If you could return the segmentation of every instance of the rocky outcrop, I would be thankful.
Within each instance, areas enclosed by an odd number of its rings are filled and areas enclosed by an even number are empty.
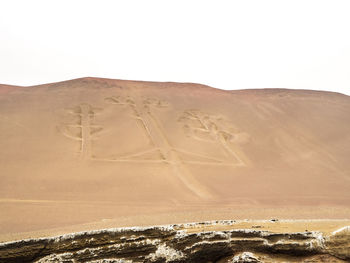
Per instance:
[[[301,262],[345,262],[350,259],[350,240],[349,227],[335,232],[328,238],[317,232],[285,233],[273,233],[268,231],[231,229],[223,231],[200,231],[203,224],[174,225],[153,227],[142,227],[110,229],[76,233],[49,238],[31,239],[4,243],[0,244],[0,262],[35,262],[39,263],[50,262],[88,262],[92,263],[105,262],[122,262],[126,263],[133,262],[151,262],[155,263],[168,262],[278,262],[278,258],[294,257]],[[214,222],[206,224],[217,224]]]
[[[326,244],[327,252],[332,255],[334,255],[340,258],[345,259],[350,259],[350,226],[347,226],[333,232],[326,240]]]

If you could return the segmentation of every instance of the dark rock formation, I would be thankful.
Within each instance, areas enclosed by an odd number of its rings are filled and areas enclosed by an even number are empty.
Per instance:
[[[40,263],[47,262],[88,262],[93,263],[104,262],[108,263],[115,262],[123,263],[138,262],[151,262],[155,263],[168,262],[274,262],[291,257],[300,262],[345,262],[350,259],[350,236],[349,228],[344,228],[327,237],[318,232],[288,233],[272,233],[267,231],[251,230],[236,230],[200,232],[200,224],[192,224],[190,225],[176,225],[142,228],[129,228],[111,229],[78,233],[49,238],[31,239],[4,243],[0,244],[0,262],[8,263],[15,262],[36,262]]]

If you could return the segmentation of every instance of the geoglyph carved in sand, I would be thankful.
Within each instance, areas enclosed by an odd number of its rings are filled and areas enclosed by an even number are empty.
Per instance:
[[[184,111],[183,115],[177,120],[183,123],[183,128],[187,136],[195,139],[199,141],[214,143],[220,146],[225,152],[227,158],[219,161],[221,164],[242,166],[246,165],[246,158],[241,152],[238,148],[233,149],[234,144],[233,143],[241,141],[246,139],[248,135],[239,131],[236,129],[222,117],[208,114],[197,110],[192,109]]]
[[[155,116],[152,112],[151,108],[164,108],[168,106],[166,102],[159,100],[147,98],[138,101],[128,96],[126,97],[114,96],[112,97],[105,98],[105,102],[115,105],[127,107],[130,109],[133,118],[135,119],[139,126],[144,132],[149,141],[150,148],[144,151],[138,152],[132,154],[128,154],[120,157],[116,159],[111,159],[111,161],[133,161],[156,162],[170,162],[169,153],[169,149],[170,147],[164,131],[162,127]],[[150,160],[149,158],[142,160],[142,156],[148,156],[153,153],[157,152],[156,158]],[[138,158],[135,161],[134,158]]]
[[[130,108],[133,114],[133,117],[137,120],[141,127],[145,132],[152,146],[150,150],[145,152],[137,152],[131,156],[127,156],[124,160],[131,160],[130,158],[137,156],[139,157],[152,151],[158,151],[160,154],[160,161],[170,164],[174,175],[178,177],[187,188],[198,196],[204,198],[210,197],[211,195],[207,189],[197,181],[184,165],[177,151],[172,146],[166,135],[166,132],[156,116],[153,112],[153,108],[163,108],[169,105],[165,102],[157,99],[149,98],[145,98],[138,101],[129,97],[124,98],[118,97],[110,97],[105,99],[106,102],[111,103],[115,105],[126,106]]]
[[[227,158],[221,159],[214,156],[208,156],[198,153],[188,151],[174,147],[170,144],[165,131],[152,109],[157,108],[159,109],[168,107],[168,103],[164,101],[152,98],[144,98],[137,103],[134,99],[128,96],[126,97],[115,96],[106,98],[105,102],[115,105],[126,106],[130,108],[132,115],[146,135],[149,140],[151,147],[147,150],[109,159],[99,158],[93,155],[92,142],[103,129],[101,126],[93,124],[96,113],[101,110],[90,105],[83,103],[67,111],[77,117],[77,122],[74,124],[65,124],[60,129],[63,135],[71,139],[80,141],[80,155],[82,159],[106,160],[120,162],[161,162],[170,163],[174,162],[174,155],[186,155],[187,159],[181,161],[191,164],[227,165],[242,166],[246,164],[244,160],[246,157],[242,155],[238,149],[233,149],[234,143],[240,137],[248,136],[238,131],[232,131],[232,128],[223,117],[211,115],[204,113],[199,110],[186,110],[177,121],[182,122],[184,131],[187,136],[199,141],[215,143],[221,147],[225,152]],[[158,153],[154,159],[146,158],[143,161],[142,156],[148,156],[156,152]],[[195,160],[188,159],[189,155],[195,157]]]
[[[219,158],[215,156],[210,156],[177,148],[170,143],[165,130],[154,112],[170,106],[165,101],[153,98],[147,98],[135,99],[129,96],[123,97],[119,96],[105,97],[105,102],[114,106],[128,107],[133,117],[144,132],[149,141],[150,148],[146,150],[126,154],[115,158],[101,158],[93,154],[92,142],[103,128],[93,124],[97,109],[88,104],[82,103],[68,112],[74,114],[78,120],[76,124],[67,124],[61,131],[66,137],[80,141],[80,155],[83,160],[92,160],[114,162],[122,162],[165,163],[170,164],[174,172],[188,188],[200,196],[209,196],[208,191],[201,186],[189,172],[186,168],[184,164],[214,165],[235,166],[244,166],[245,162],[238,150],[232,149],[231,141],[234,141],[239,133],[235,134],[230,131],[222,118],[217,117],[203,113],[197,110],[188,110],[177,120],[182,123],[186,134],[196,140],[217,144],[223,149],[226,154],[226,158]]]
[[[100,109],[92,107],[90,104],[83,103],[73,108],[68,110],[68,114],[72,114],[76,117],[77,121],[75,124],[67,124],[63,125],[60,129],[62,134],[71,139],[80,141],[80,158],[84,160],[92,158],[92,141],[95,136],[102,130],[102,126],[94,125],[92,122],[96,114]]]
[[[127,106],[131,109],[133,116],[139,124],[140,128],[144,131],[148,138],[152,147],[148,150],[121,157],[125,161],[134,157],[138,157],[138,161],[141,161],[140,156],[147,155],[157,150],[160,157],[153,161],[161,161],[170,163],[174,163],[174,155],[178,156],[178,159],[185,163],[193,164],[214,165],[227,165],[240,166],[245,165],[244,159],[237,149],[232,149],[230,142],[234,142],[238,138],[247,135],[237,131],[236,133],[232,132],[232,128],[227,124],[223,118],[203,113],[198,110],[186,110],[178,120],[184,124],[185,133],[195,139],[202,141],[213,143],[217,143],[225,152],[227,158],[221,159],[214,156],[208,156],[198,153],[188,151],[174,147],[169,141],[165,131],[152,109],[158,108],[165,108],[169,106],[167,102],[158,99],[150,98],[145,98],[138,102],[134,99],[130,97],[123,98],[119,96],[105,98],[106,102],[117,105]],[[186,155],[187,159],[182,159],[180,155]],[[142,161],[152,161],[146,159]],[[193,160],[190,159],[192,155]]]

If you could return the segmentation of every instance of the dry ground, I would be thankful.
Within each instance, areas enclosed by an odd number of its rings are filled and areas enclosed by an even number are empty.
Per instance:
[[[293,90],[258,90],[224,91],[196,84],[142,82],[86,78],[31,87],[0,86],[0,240],[36,235],[76,231],[87,228],[162,224],[221,219],[269,219],[274,217],[288,219],[350,219],[350,97],[341,94],[324,92]]]

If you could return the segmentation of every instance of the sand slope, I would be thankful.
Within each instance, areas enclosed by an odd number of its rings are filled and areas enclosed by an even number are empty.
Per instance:
[[[0,233],[4,234],[53,228],[100,221],[104,219],[133,218],[132,224],[142,224],[143,215],[152,224],[152,217],[156,223],[175,223],[158,220],[163,215],[181,215],[178,220],[186,222],[194,212],[201,220],[214,219],[211,212],[222,208],[223,214],[244,217],[243,209],[250,218],[269,218],[274,213],[264,213],[263,208],[279,211],[276,215],[291,218],[350,218],[350,97],[335,93],[284,89],[225,91],[198,84],[144,82],[88,78],[67,81],[30,87],[0,86]]]

